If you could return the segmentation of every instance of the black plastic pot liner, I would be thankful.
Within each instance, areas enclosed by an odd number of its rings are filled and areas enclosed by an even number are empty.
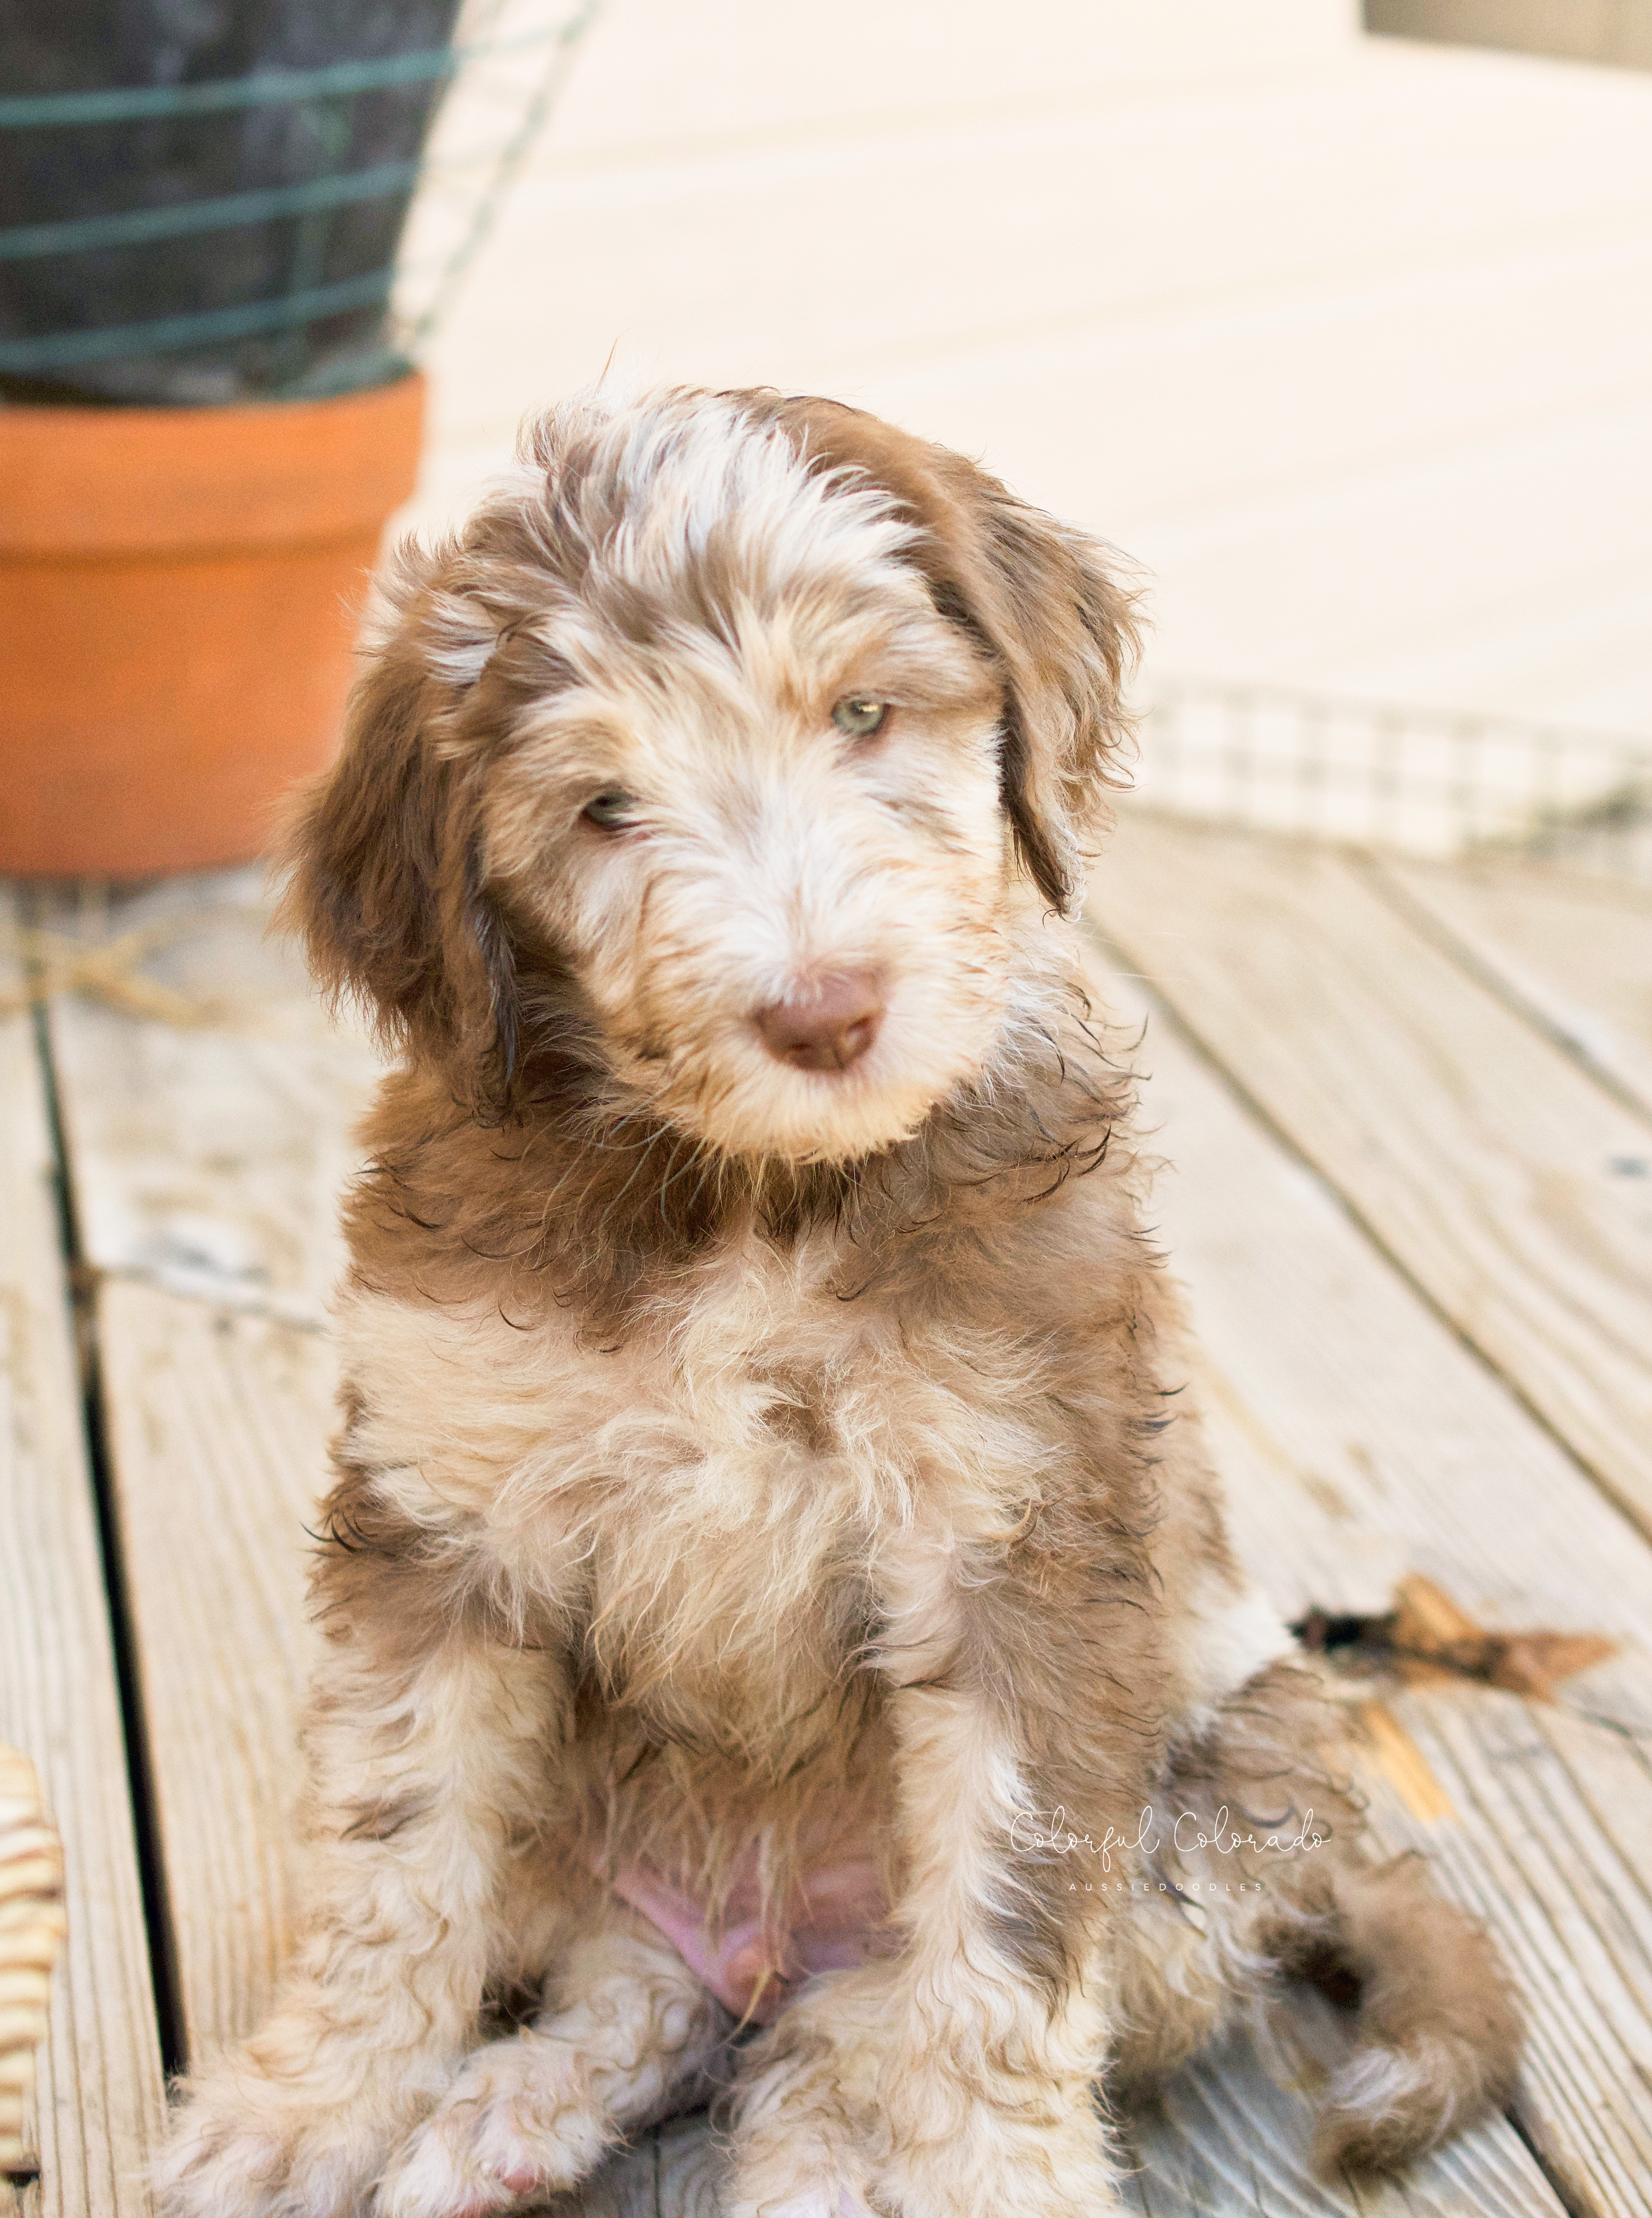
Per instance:
[[[429,74],[410,83],[133,120],[0,127],[0,212],[22,253],[0,262],[0,387],[15,396],[202,404],[374,381],[387,374],[387,292],[418,157],[446,79]],[[6,0],[0,7],[0,85],[8,97],[89,93],[115,88],[186,88],[442,50],[450,40],[460,0]],[[108,218],[131,218],[121,243],[58,245],[50,232],[15,241],[22,228],[75,223],[108,233]],[[246,198],[245,217],[224,225],[202,202]],[[275,195],[288,212],[260,213],[258,198]],[[133,324],[158,328],[122,338]]]

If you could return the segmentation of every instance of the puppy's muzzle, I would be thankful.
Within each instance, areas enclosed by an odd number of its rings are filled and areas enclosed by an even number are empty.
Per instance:
[[[800,985],[785,998],[758,1012],[754,1021],[768,1050],[777,1060],[801,1069],[827,1073],[844,1071],[865,1054],[875,1040],[886,1008],[880,981],[870,972],[855,971]]]

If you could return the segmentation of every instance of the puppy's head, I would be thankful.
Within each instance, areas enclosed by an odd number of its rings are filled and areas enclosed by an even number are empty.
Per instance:
[[[445,1069],[460,1099],[497,1116],[572,1085],[737,1155],[844,1162],[912,1134],[941,1100],[987,1069],[1013,1010],[1018,953],[1047,912],[1073,907],[1120,724],[1119,678],[1133,644],[1128,602],[1089,542],[1022,505],[966,462],[834,404],[752,394],[669,393],[622,405],[599,391],[533,424],[518,480],[486,502],[455,540],[399,556],[340,759],[293,818],[289,903],[323,982],[368,1001],[389,1035]]]

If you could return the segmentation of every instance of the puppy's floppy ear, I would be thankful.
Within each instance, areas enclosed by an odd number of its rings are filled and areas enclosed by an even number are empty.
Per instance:
[[[401,580],[401,609],[351,694],[343,749],[334,766],[298,790],[281,831],[280,851],[290,870],[278,921],[302,934],[312,973],[332,999],[356,998],[372,1012],[381,1040],[445,1064],[457,1097],[479,1112],[500,1112],[507,1106],[517,1068],[520,1018],[513,945],[483,889],[474,766],[458,747],[442,745],[463,683],[432,662],[430,637],[408,604],[417,573],[407,560]]]
[[[1129,732],[1121,689],[1137,651],[1134,594],[1110,573],[1098,543],[1023,502],[967,459],[834,402],[756,393],[733,396],[764,420],[780,423],[815,468],[848,468],[891,496],[922,534],[912,558],[924,572],[937,609],[962,629],[996,670],[1003,689],[1002,798],[1024,866],[1052,907],[1063,912],[1077,906],[1102,800]]]

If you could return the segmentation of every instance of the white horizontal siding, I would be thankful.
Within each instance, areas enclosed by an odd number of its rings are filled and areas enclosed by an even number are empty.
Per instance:
[[[1153,572],[1163,667],[1652,731],[1652,76],[1364,40],[1344,0],[863,0],[825,9],[777,0],[607,0],[553,123],[435,347],[436,435],[418,515],[449,515],[507,455],[520,413],[603,369],[677,381],[773,384],[835,393],[981,455],[1030,496],[1104,532]],[[483,108],[451,121],[486,137]]]

